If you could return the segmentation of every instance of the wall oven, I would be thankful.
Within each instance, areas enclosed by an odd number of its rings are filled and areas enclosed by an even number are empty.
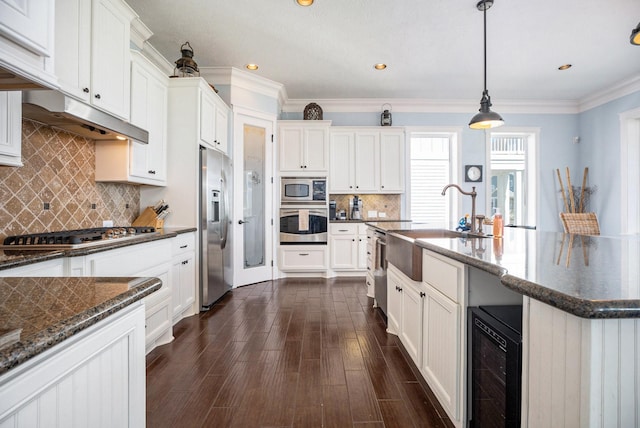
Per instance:
[[[326,205],[313,207],[309,206],[289,206],[280,208],[280,243],[285,245],[290,244],[327,244],[328,210]]]
[[[326,177],[303,177],[299,178],[291,177],[283,177],[281,180],[281,202],[287,204],[293,203],[312,204],[326,204],[327,199],[326,194],[327,188]]]

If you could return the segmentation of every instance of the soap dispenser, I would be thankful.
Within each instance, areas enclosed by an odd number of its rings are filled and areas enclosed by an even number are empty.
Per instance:
[[[496,210],[493,219],[493,237],[496,238],[500,238],[503,236],[504,226],[503,217],[501,213],[499,208],[496,208]]]

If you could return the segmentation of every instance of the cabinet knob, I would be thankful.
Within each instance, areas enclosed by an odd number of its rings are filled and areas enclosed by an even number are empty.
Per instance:
[[[89,89],[90,88],[86,87],[81,90],[85,93],[89,93]]]
[[[96,94],[94,97],[97,99],[101,99],[101,95],[100,94]]]
[[[356,186],[356,189],[360,188],[358,187],[360,186]]]
[[[385,186],[383,185],[380,187],[384,189]]]
[[[350,189],[354,187],[353,186],[349,186]]]
[[[427,295],[423,292],[420,292],[420,297],[423,298]]]

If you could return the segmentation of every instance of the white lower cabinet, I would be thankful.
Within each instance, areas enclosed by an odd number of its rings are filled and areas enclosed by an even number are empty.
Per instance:
[[[427,286],[423,305],[425,313],[422,349],[422,364],[418,367],[443,406],[454,420],[460,418],[461,392],[460,388],[462,349],[460,321],[460,305],[452,301],[434,289]]]
[[[318,272],[327,270],[327,245],[280,245],[278,253],[279,269],[284,272]]]
[[[417,283],[418,287],[414,286],[409,278],[403,278],[402,303],[402,313],[400,333],[401,340],[417,367],[420,367],[422,358],[423,324],[423,297],[425,294],[422,290],[419,283]]]
[[[195,232],[179,235],[173,241],[172,286],[172,300],[173,308],[172,317],[174,325],[183,318],[189,316],[193,315],[197,312],[195,306],[196,280],[197,278],[195,250]]]
[[[24,277],[28,276],[37,277],[60,277],[65,276],[65,262],[63,258],[49,260],[18,267],[2,270],[0,270],[0,277]]]
[[[367,226],[363,223],[334,223],[329,225],[329,244],[331,251],[331,269],[338,271],[359,271],[367,269]]]
[[[394,266],[390,264],[387,271],[387,306],[388,332],[398,336],[407,352],[455,426],[462,428],[465,424],[466,383],[465,368],[467,363],[466,358],[465,335],[466,303],[465,299],[466,279],[466,270],[463,264],[423,249],[423,282],[413,281]]]
[[[154,241],[92,254],[83,257],[71,258],[70,269],[75,275],[98,277],[130,276],[135,277],[158,277],[162,282],[161,289],[144,298],[146,310],[146,349],[147,353],[157,346],[173,341],[172,326],[173,317],[172,294],[172,238]]]
[[[375,247],[376,243],[375,240],[374,229],[368,226],[366,233],[366,237],[364,249],[365,252],[364,256],[366,259],[366,265],[367,273],[365,282],[367,287],[367,297],[375,298],[375,278],[374,274],[375,268]]]
[[[393,265],[389,265],[387,272],[387,324],[387,332],[400,336],[402,317],[403,317],[402,302],[402,295],[404,284],[401,274]]]
[[[4,374],[0,378],[0,426],[5,427],[142,427],[145,423],[145,375],[144,342],[145,309],[141,302],[136,302]]]

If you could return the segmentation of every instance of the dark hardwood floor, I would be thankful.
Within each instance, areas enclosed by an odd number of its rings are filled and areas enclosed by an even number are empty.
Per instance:
[[[343,279],[290,279],[266,282],[234,289],[209,311],[183,320],[174,327],[175,341],[155,349],[147,355],[147,427],[153,427],[388,427],[443,427],[452,426],[431,392],[417,381],[415,365],[408,362],[395,336],[387,334],[382,316],[367,296],[363,278]]]

